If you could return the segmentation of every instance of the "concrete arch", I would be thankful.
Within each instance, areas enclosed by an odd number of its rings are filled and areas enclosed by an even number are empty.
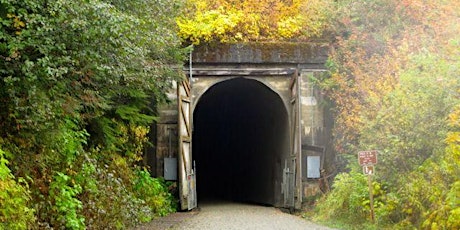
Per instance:
[[[290,98],[285,98],[287,97],[277,89],[270,81],[263,78],[259,76],[254,76],[238,77],[231,76],[227,77],[209,78],[211,79],[205,86],[201,87],[193,87],[192,92],[193,90],[192,113],[194,111],[201,97],[211,88],[217,84],[234,79],[241,78],[245,79],[249,79],[257,81],[264,85],[279,96],[282,100],[284,104],[286,110],[289,112],[289,104]],[[192,83],[193,85],[193,81],[192,79]]]
[[[197,190],[199,200],[208,199],[219,199],[252,202],[276,206],[282,203],[281,190],[283,160],[289,153],[289,117],[285,102],[281,95],[258,79],[244,78],[219,79],[200,95],[194,106],[193,121],[194,125],[193,144],[193,157],[196,162],[197,172]]]

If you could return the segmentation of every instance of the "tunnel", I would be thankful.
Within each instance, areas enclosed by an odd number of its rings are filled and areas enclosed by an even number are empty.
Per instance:
[[[282,202],[281,187],[284,161],[289,152],[289,126],[287,110],[280,96],[264,84],[256,80],[243,78],[234,78],[216,84],[207,90],[199,99],[193,113],[193,158],[196,164],[198,202],[213,200],[219,200],[254,203],[275,206]]]

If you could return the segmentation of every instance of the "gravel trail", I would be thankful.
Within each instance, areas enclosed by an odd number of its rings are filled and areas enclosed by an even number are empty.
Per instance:
[[[320,230],[326,230],[331,229],[306,221],[300,217],[284,213],[278,209],[271,207],[267,207],[248,204],[218,202],[213,203],[200,204],[200,211],[196,211],[187,214],[181,213],[175,214],[166,221],[167,225],[165,225],[165,221],[159,220],[154,221],[148,225],[144,226],[142,229],[198,230],[250,230],[256,230],[260,229],[265,230],[305,230],[309,229]],[[180,219],[175,221],[170,219],[175,219],[175,215]]]

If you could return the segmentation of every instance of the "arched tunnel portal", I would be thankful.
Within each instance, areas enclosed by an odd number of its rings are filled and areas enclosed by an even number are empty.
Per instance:
[[[196,105],[193,116],[194,121],[193,144],[193,158],[196,162],[197,176],[197,187],[198,201],[214,199],[256,203],[275,206],[282,202],[281,187],[284,160],[289,153],[289,128],[288,113],[281,97],[275,92],[259,81],[251,79],[239,78],[233,78],[214,85],[203,94]]]

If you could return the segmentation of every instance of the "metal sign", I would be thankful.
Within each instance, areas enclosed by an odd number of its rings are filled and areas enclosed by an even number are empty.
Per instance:
[[[358,154],[358,158],[360,166],[375,165],[377,162],[377,152],[376,150],[372,150],[370,151],[360,151]]]
[[[375,171],[375,170],[373,165],[366,165],[368,166],[363,166],[363,173],[366,175],[374,175]]]

